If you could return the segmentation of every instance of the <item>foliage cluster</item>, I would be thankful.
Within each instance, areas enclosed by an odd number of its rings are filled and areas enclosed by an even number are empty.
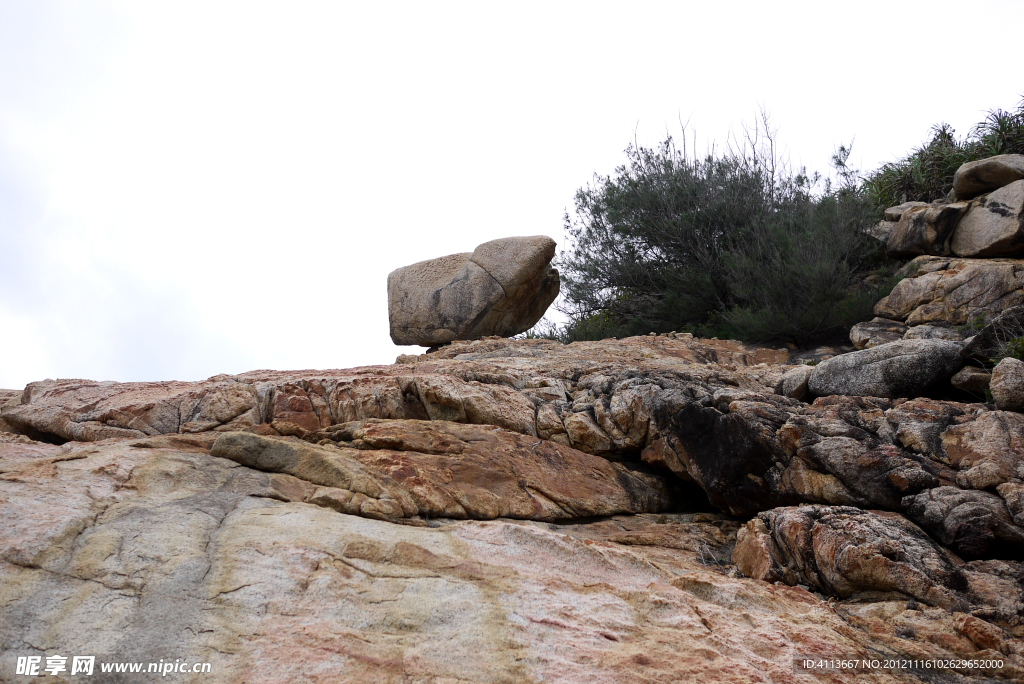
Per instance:
[[[884,208],[908,201],[922,201],[929,202],[946,197],[952,189],[952,180],[957,169],[966,162],[1001,154],[1024,153],[1024,99],[1015,110],[1008,111],[1000,109],[990,110],[984,120],[973,127],[963,139],[956,139],[954,129],[943,122],[933,127],[931,140],[901,160],[884,165],[864,179],[863,190],[876,207]]]
[[[547,329],[544,335],[570,341],[676,330],[754,341],[791,341],[800,344],[841,334],[870,314],[873,303],[886,293],[881,286],[864,286],[863,275],[880,265],[878,243],[863,230],[878,220],[878,212],[858,189],[855,174],[846,164],[851,149],[841,146],[833,160],[839,179],[835,182],[802,171],[793,174],[776,155],[774,135],[764,118],[740,145],[730,145],[725,152],[693,159],[670,138],[654,149],[632,144],[626,150],[627,163],[576,192],[574,216],[566,213],[565,226],[572,247],[559,258],[563,298],[560,308],[570,319],[564,329]]]

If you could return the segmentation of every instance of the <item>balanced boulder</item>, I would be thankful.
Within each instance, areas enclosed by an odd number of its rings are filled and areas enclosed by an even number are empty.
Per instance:
[[[965,364],[959,353],[962,345],[956,342],[938,339],[918,339],[893,342],[831,358],[815,367],[808,380],[810,392],[818,396],[840,395],[886,397],[915,397],[946,381]]]
[[[1015,154],[993,156],[988,158],[965,163],[955,173],[953,183],[953,189],[957,198],[962,200],[972,198],[983,193],[998,189],[1018,180],[1024,179],[1024,155]]]
[[[545,236],[503,238],[482,244],[473,252],[451,255],[421,262],[397,269],[388,275],[388,298],[391,337],[395,344],[430,346],[497,335],[507,337],[526,331],[540,319],[559,292],[558,271],[549,265],[555,253],[556,242]]]

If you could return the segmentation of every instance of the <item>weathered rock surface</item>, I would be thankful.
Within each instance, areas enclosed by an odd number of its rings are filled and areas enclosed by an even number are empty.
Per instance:
[[[592,522],[559,525],[507,520],[399,524],[349,515],[303,499],[316,486],[293,476],[255,470],[209,453],[216,434],[204,433],[42,446],[36,459],[9,464],[6,450],[25,442],[0,444],[0,514],[7,523],[0,533],[0,660],[10,666],[18,656],[95,654],[98,663],[172,661],[211,662],[210,682],[539,682],[814,681],[823,674],[794,671],[793,658],[799,655],[917,658],[1002,658],[1003,668],[943,674],[952,682],[1021,677],[1019,629],[999,619],[1015,601],[1015,564],[989,561],[991,567],[967,569],[971,615],[889,601],[831,602],[804,589],[739,577],[729,560],[738,523],[710,514],[619,516]],[[870,672],[875,682],[908,682],[906,672]],[[826,681],[863,682],[864,672],[834,672]]]
[[[33,383],[0,413],[21,435],[0,435],[0,516],[13,522],[0,531],[0,614],[14,630],[0,630],[0,658],[89,647],[116,660],[165,658],[169,644],[219,668],[214,680],[237,681],[256,663],[272,682],[324,678],[345,681],[555,681],[680,680],[697,671],[715,681],[806,680],[787,658],[809,650],[837,656],[868,652],[925,657],[1020,655],[1020,557],[1024,552],[1024,414],[949,401],[828,395],[806,404],[775,389],[798,386],[811,367],[785,365],[789,353],[725,341],[653,336],[563,345],[547,340],[488,339],[454,343],[433,354],[401,357],[397,365],[319,372],[260,371],[194,383],[98,383],[68,380]],[[766,579],[815,587],[820,594],[743,578],[729,562],[737,522],[694,510],[710,506],[762,523],[735,558],[766,548]],[[844,506],[877,511],[835,514],[769,528],[762,517],[803,503],[801,510]],[[1002,671],[962,672],[956,677],[1024,677],[1020,662],[1008,657]],[[772,535],[782,529],[821,529],[797,546]],[[816,558],[836,561],[825,573]],[[927,606],[906,608],[906,595]]]
[[[950,460],[946,441],[970,437],[984,460],[1013,457],[1014,414],[990,410],[983,405],[917,399],[912,401],[834,396],[806,404],[775,392],[787,372],[802,368],[782,365],[786,351],[748,348],[726,341],[644,337],[563,345],[551,341],[490,339],[455,343],[437,353],[403,358],[400,364],[339,371],[299,372],[257,372],[193,383],[144,384],[110,384],[63,380],[31,384],[18,406],[3,409],[20,425],[59,442],[74,429],[79,435],[114,429],[135,439],[160,431],[202,430],[191,435],[246,430],[273,436],[284,434],[333,442],[334,426],[369,419],[446,421],[500,427],[534,442],[564,446],[627,464],[642,461],[703,488],[713,506],[742,517],[775,507],[806,503],[864,506],[904,512],[903,498],[940,486],[987,489],[1014,483],[1020,477],[998,467],[990,480],[974,476],[959,482],[957,470],[975,467]],[[227,423],[215,422],[212,406],[224,406],[223,397],[257,397],[255,406],[242,412],[248,401],[217,414]],[[975,436],[958,433],[974,425]],[[435,472],[425,459],[417,466]]]
[[[841,395],[887,397],[912,397],[927,393],[930,389],[947,383],[950,377],[964,365],[959,352],[962,345],[947,340],[933,339],[919,339],[893,342],[832,358],[815,367],[808,380],[809,391],[818,396]]]
[[[1005,357],[995,367],[992,372],[990,387],[993,400],[999,409],[1009,411],[1024,412],[1024,362],[1012,357]]]
[[[971,207],[959,222],[952,237],[950,248],[953,254],[964,257],[1014,256],[1024,252],[1024,180],[1018,180],[971,203]]]
[[[671,486],[663,478],[554,443],[486,426],[457,424],[444,421],[372,420],[341,424],[306,436],[317,446],[247,433],[225,433],[216,440],[210,453],[262,471],[284,473],[333,491],[321,493],[324,504],[352,514],[388,519],[407,517],[473,519],[513,518],[551,521],[623,513],[660,512],[672,508]]]
[[[908,207],[901,215],[886,244],[886,253],[894,257],[903,257],[926,254],[935,255],[945,255],[950,253],[950,241],[961,218],[967,212],[969,204],[965,202],[939,202],[929,205]]]
[[[506,337],[526,331],[538,321],[557,296],[559,289],[558,272],[549,265],[555,253],[555,242],[544,236],[506,238],[481,244],[473,253],[456,254],[421,262],[395,270],[388,277],[388,298],[391,336],[395,344],[431,346],[494,335]]]
[[[965,163],[954,173],[953,190],[958,199],[970,199],[978,195],[1001,188],[1024,178],[1024,155],[1014,154],[992,156],[988,158]]]
[[[914,326],[909,328],[902,338],[907,340],[918,339],[939,339],[960,342],[964,341],[964,335],[959,332],[956,328],[947,323],[939,322]]]
[[[979,319],[986,323],[1005,310],[1024,303],[1024,260],[996,258],[990,259],[961,259],[930,256],[920,256],[908,263],[901,272],[903,279],[899,281],[890,294],[877,303],[874,310],[875,315],[893,320],[904,321],[907,325],[914,326],[934,321],[942,321],[954,325],[962,325]]]
[[[858,350],[877,346],[902,339],[908,329],[906,325],[898,321],[877,317],[870,321],[858,323],[851,327],[850,340]]]

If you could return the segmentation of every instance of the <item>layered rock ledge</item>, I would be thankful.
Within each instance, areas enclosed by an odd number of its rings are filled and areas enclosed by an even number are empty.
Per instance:
[[[793,668],[799,655],[1001,659],[1000,668],[870,673],[873,681],[1010,681],[1024,677],[1024,416],[986,404],[924,398],[796,395],[806,391],[811,367],[792,363],[786,350],[752,348],[728,341],[651,336],[566,345],[544,340],[489,339],[451,344],[434,354],[401,357],[395,365],[326,371],[259,371],[193,383],[110,383],[50,379],[4,395],[0,441],[0,508],[7,525],[0,534],[1,657],[93,652],[121,662],[186,657],[216,664],[213,681],[264,681],[499,682],[558,681],[863,681],[863,672],[806,673]]]

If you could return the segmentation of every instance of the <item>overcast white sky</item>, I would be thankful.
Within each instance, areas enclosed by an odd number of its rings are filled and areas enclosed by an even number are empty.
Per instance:
[[[925,139],[932,124],[946,120],[962,135],[991,107],[1013,108],[1024,93],[1017,28],[1024,23],[1024,1],[849,3],[571,2],[184,2],[0,0],[0,388],[19,388],[33,380],[62,377],[104,380],[192,380],[255,369],[339,368],[392,361],[401,352],[389,339],[385,276],[397,267],[511,235],[549,234],[563,247],[562,220],[576,189],[623,162],[627,143],[655,144],[688,119],[702,146],[718,140],[765,107],[793,161],[824,171],[836,145],[856,138],[853,161],[865,170],[898,158]]]

